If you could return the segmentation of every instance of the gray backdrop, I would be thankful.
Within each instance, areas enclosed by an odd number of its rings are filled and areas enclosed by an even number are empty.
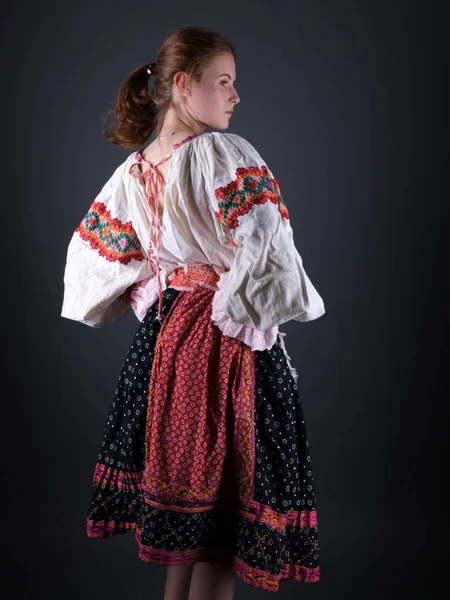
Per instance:
[[[320,524],[321,580],[317,585],[282,581],[278,598],[328,599],[417,598],[431,593],[443,560],[431,534],[440,523],[433,477],[439,463],[433,451],[439,436],[431,433],[440,419],[434,405],[436,347],[426,345],[438,313],[435,290],[436,256],[444,239],[444,221],[439,204],[445,155],[440,118],[446,104],[438,88],[449,73],[438,66],[446,33],[442,2],[420,6],[403,0],[390,2],[258,1],[216,3],[197,0],[167,3],[98,2],[11,4],[3,11],[3,150],[4,160],[3,233],[7,235],[3,264],[3,313],[7,356],[3,398],[4,479],[3,540],[8,559],[7,598],[162,599],[166,569],[139,561],[133,533],[104,541],[86,538],[85,517],[97,453],[119,372],[138,323],[133,313],[100,330],[60,318],[66,251],[71,235],[106,180],[131,151],[114,147],[100,135],[100,115],[111,106],[120,84],[134,67],[153,60],[162,41],[180,26],[203,25],[222,32],[237,48],[237,88],[241,101],[227,131],[244,136],[257,148],[276,176],[291,217],[295,240],[307,272],[325,301],[326,314],[316,322],[283,324],[287,349],[297,370],[311,447]],[[235,599],[262,599],[273,595],[237,581]]]

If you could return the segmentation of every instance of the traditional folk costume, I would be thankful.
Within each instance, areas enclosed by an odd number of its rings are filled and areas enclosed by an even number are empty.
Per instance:
[[[66,257],[62,317],[100,328],[133,310],[140,322],[120,372],[98,454],[86,524],[88,537],[101,538],[134,531],[140,559],[158,565],[179,565],[205,561],[230,565],[247,584],[276,592],[282,579],[310,582],[319,581],[318,528],[310,454],[295,370],[289,360],[279,326],[290,320],[303,322],[319,318],[325,312],[323,300],[309,279],[294,243],[288,210],[275,177],[254,147],[239,134],[213,132],[192,135],[172,146],[172,152],[155,166],[143,158],[143,148],[129,155],[107,181],[72,236]],[[171,157],[165,185],[163,213],[159,215],[158,196],[165,184],[157,166]],[[211,265],[222,265],[226,271],[219,276]],[[166,276],[175,271],[175,277],[169,283]]]

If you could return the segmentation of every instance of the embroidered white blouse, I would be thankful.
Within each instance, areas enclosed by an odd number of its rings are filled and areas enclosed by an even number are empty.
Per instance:
[[[116,169],[100,191],[70,240],[64,274],[64,294],[61,316],[94,327],[101,327],[116,320],[132,307],[140,321],[152,303],[159,299],[158,319],[161,315],[162,291],[167,288],[166,276],[175,268],[195,264],[214,264],[226,269],[220,277],[213,301],[212,320],[226,334],[242,340],[254,349],[270,348],[275,341],[279,325],[291,320],[306,322],[318,318],[325,313],[324,302],[306,274],[301,257],[296,249],[288,211],[276,179],[256,149],[238,134],[215,132],[191,135],[172,147],[171,158],[164,191],[164,208],[161,218],[158,213],[157,196],[164,181],[156,166],[142,159],[142,148],[131,154]]]

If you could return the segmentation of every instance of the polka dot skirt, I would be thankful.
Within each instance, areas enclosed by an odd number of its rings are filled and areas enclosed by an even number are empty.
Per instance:
[[[281,580],[288,579],[304,582],[318,582],[320,577],[318,528],[311,460],[295,372],[291,368],[280,334],[270,350],[253,351],[241,341],[225,336],[211,320],[212,301],[218,277],[210,266],[190,267],[163,292],[162,322],[157,320],[158,300],[151,306],[137,330],[119,375],[113,401],[109,409],[96,463],[86,523],[87,535],[92,538],[105,538],[121,533],[134,532],[140,559],[152,564],[177,565],[205,561],[230,566],[245,583],[270,591],[277,591]]]

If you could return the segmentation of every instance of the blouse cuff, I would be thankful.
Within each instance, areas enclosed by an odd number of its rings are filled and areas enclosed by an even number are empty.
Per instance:
[[[211,318],[214,323],[226,336],[238,339],[246,344],[253,350],[264,350],[269,349],[276,343],[278,331],[278,326],[272,327],[265,331],[256,329],[240,324],[233,322],[223,309],[226,283],[230,272],[226,271],[221,274],[217,283],[218,290],[214,294],[212,304],[212,311]]]
[[[143,280],[134,286],[129,297],[129,302],[137,318],[142,321],[151,306],[159,297],[157,280],[153,276]]]

